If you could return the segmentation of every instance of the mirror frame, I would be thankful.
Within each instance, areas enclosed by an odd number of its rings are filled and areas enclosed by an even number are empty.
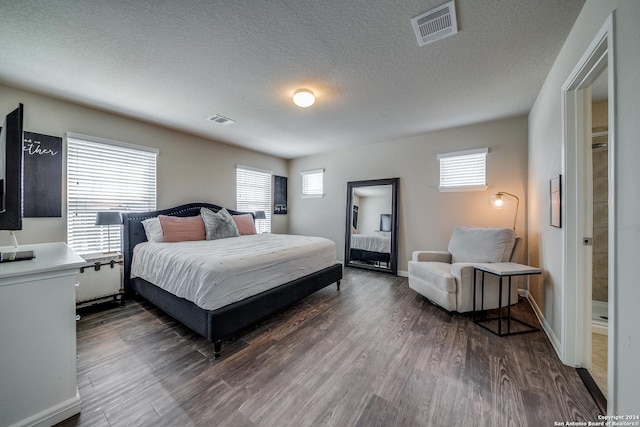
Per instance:
[[[358,181],[351,181],[347,183],[347,204],[346,217],[345,240],[344,266],[364,269],[397,275],[398,251],[398,196],[399,178],[391,178],[387,179],[382,179]],[[350,262],[351,236],[353,193],[355,188],[374,186],[380,186],[383,185],[391,185],[392,192],[391,195],[391,244],[390,269],[385,269],[364,264],[354,264]]]

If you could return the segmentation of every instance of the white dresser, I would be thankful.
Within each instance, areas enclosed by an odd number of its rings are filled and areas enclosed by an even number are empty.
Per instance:
[[[86,261],[75,253],[63,242],[19,246],[19,250],[34,250],[35,258],[30,260],[0,263],[0,426],[51,426],[80,412],[81,399],[78,392],[76,376],[76,340],[75,309],[76,275]],[[2,252],[15,251],[10,247],[2,247]]]

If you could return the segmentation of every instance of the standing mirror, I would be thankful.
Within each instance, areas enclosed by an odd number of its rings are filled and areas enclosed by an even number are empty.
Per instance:
[[[397,190],[399,178],[348,182],[345,242],[345,266],[380,271],[397,275],[397,244],[398,226],[397,203]]]

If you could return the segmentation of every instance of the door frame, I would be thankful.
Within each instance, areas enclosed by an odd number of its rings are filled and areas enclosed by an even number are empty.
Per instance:
[[[604,69],[608,69],[608,236],[609,253],[608,258],[608,389],[607,403],[609,413],[614,406],[615,394],[614,360],[616,320],[615,314],[617,305],[616,294],[616,237],[615,146],[616,125],[615,118],[615,10],[607,19],[567,79],[562,87],[563,139],[564,190],[564,205],[563,222],[566,226],[563,233],[564,276],[562,294],[563,301],[561,358],[565,364],[578,367],[589,367],[591,360],[591,258],[591,247],[583,244],[583,237],[592,237],[591,208],[587,205],[592,199],[590,194],[591,164],[591,146],[586,144],[591,141],[591,94],[590,87]]]

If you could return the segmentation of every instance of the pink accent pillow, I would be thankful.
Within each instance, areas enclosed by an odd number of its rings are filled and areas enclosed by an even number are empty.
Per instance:
[[[253,218],[251,214],[244,214],[242,215],[232,215],[232,219],[233,219],[237,227],[238,231],[240,235],[250,235],[257,234]]]
[[[181,217],[160,215],[159,218],[162,229],[164,242],[173,242],[188,241],[205,240],[206,235],[204,223],[200,215],[191,217]]]

